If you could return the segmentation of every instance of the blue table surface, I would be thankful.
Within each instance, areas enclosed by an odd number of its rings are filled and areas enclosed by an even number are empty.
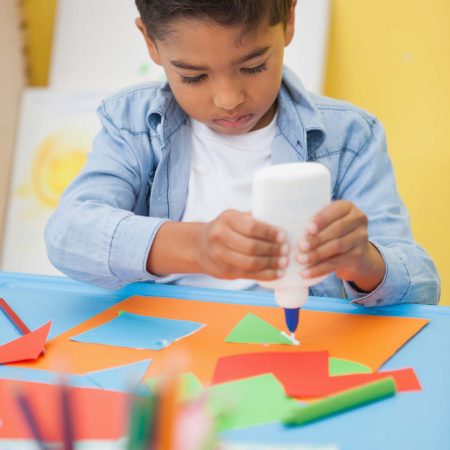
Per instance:
[[[261,426],[226,433],[223,438],[240,442],[288,444],[337,444],[341,450],[420,449],[450,449],[450,307],[406,304],[381,308],[366,309],[341,299],[311,297],[305,309],[356,314],[368,314],[427,318],[431,322],[382,367],[387,370],[408,367],[415,369],[423,388],[421,392],[401,393],[392,398],[301,427],[287,429],[280,424]],[[225,291],[143,283],[130,285],[118,291],[111,292],[76,282],[67,278],[7,273],[0,273],[0,297],[4,297],[32,330],[50,320],[54,322],[49,337],[54,337],[132,295],[168,297],[243,304],[274,305],[273,294],[258,292]],[[0,345],[19,336],[18,332],[0,312]],[[0,378],[3,369],[0,365]]]

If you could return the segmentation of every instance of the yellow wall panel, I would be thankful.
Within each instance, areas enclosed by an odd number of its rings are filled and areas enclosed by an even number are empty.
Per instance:
[[[53,30],[53,26],[57,4],[57,0],[22,0],[22,4],[24,31],[24,37],[27,59],[27,65],[28,83],[32,86],[46,86],[48,79],[48,73],[51,54],[51,47]]]
[[[326,80],[326,95],[348,100],[363,107],[377,115],[385,125],[400,192],[410,212],[415,237],[430,253],[437,264],[442,280],[441,304],[450,305],[450,184],[449,180],[450,162],[450,0],[430,0],[426,2],[415,0],[381,0],[373,1],[349,0],[333,0],[329,56]]]

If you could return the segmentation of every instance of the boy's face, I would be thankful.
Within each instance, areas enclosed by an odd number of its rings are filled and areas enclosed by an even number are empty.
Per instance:
[[[270,27],[263,24],[253,31],[244,33],[242,27],[225,27],[213,22],[194,19],[180,19],[171,23],[171,32],[162,40],[153,41],[147,34],[141,20],[137,19],[136,23],[144,35],[152,59],[163,67],[174,95],[179,104],[189,116],[203,123],[212,129],[223,134],[236,135],[261,128],[271,122],[276,110],[276,101],[281,83],[284,48],[292,40],[294,28],[294,13],[292,9],[291,18],[286,27],[282,24]]]

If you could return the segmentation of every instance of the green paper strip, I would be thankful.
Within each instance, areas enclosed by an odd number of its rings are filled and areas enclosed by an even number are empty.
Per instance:
[[[225,339],[225,342],[238,343],[247,343],[252,344],[256,343],[267,344],[285,344],[292,345],[291,340],[281,334],[280,330],[279,330],[257,316],[253,314],[249,313],[237,324]]]
[[[353,361],[339,358],[329,357],[329,376],[336,376],[353,374],[364,373],[372,373],[371,368],[363,364]]]
[[[393,377],[383,379],[352,389],[343,392],[315,402],[306,406],[301,407],[297,405],[285,416],[284,423],[288,425],[300,425],[320,419],[357,407],[379,400],[393,396],[396,391],[396,387]]]

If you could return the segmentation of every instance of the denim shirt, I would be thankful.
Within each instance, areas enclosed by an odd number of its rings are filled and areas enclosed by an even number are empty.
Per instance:
[[[45,238],[49,259],[62,272],[75,279],[110,289],[116,289],[132,282],[161,280],[146,270],[147,257],[158,229],[167,220],[180,221],[186,204],[190,171],[191,144],[189,118],[176,102],[168,84],[150,83],[127,89],[103,101],[97,112],[103,127],[93,142],[93,149],[83,170],[64,193],[58,207],[47,224]],[[371,293],[361,293],[331,274],[320,284],[310,289],[310,295],[348,298],[361,305],[372,306],[409,302],[435,304],[439,298],[439,279],[433,262],[424,250],[413,241],[408,214],[397,192],[392,165],[388,154],[383,127],[375,117],[350,104],[308,93],[293,73],[285,68],[278,98],[277,132],[274,140],[271,163],[276,164],[300,161],[317,161],[328,167],[332,175],[332,198],[350,200],[369,217],[369,238],[384,258],[386,272],[383,282]]]

